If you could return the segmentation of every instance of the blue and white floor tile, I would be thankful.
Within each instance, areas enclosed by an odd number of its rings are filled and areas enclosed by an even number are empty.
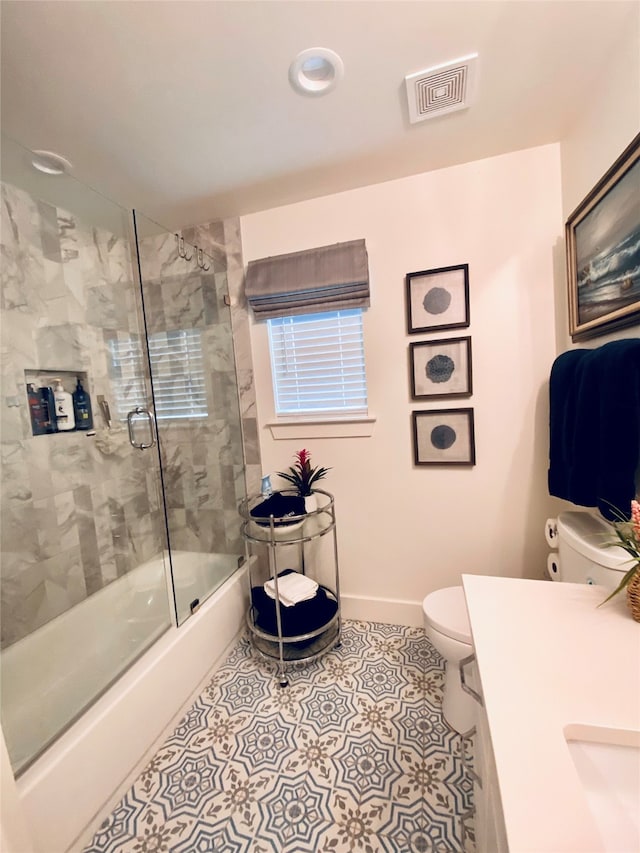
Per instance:
[[[242,638],[113,812],[104,820],[84,853],[432,853],[474,853],[472,825],[463,837],[460,818],[471,807],[472,787],[461,762],[461,737],[449,728],[441,714],[444,663],[419,629],[352,621],[344,623],[341,647],[308,666],[290,672],[290,687],[281,690],[271,670],[253,657],[248,639]]]

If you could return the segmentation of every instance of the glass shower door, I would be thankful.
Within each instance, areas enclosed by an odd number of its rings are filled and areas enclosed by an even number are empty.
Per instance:
[[[178,622],[183,621],[244,562],[245,547],[240,535],[239,503],[245,496],[244,467],[239,404],[226,273],[227,265],[222,221],[175,234],[136,211],[135,215],[138,255],[148,342],[152,386],[160,450],[169,545]]]
[[[23,769],[172,624],[163,562],[166,540],[157,448],[137,449],[130,441],[148,444],[148,419],[127,424],[127,412],[151,399],[145,348],[139,286],[133,274],[130,214],[69,176],[46,176],[33,171],[30,152],[2,138],[2,296],[0,322],[2,341],[1,449],[2,575],[0,579],[1,624],[2,726],[15,772]],[[90,399],[92,418],[78,419],[78,428],[62,429],[69,425],[48,409],[48,390],[60,382],[65,394],[73,394],[79,378]]]

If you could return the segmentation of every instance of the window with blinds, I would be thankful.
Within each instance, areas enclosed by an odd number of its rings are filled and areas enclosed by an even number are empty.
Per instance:
[[[148,340],[149,356],[152,371],[155,409],[157,420],[204,418],[208,415],[201,336],[199,329],[171,331],[150,335]],[[126,419],[127,413],[137,406],[146,406],[146,399],[144,381],[143,351],[139,338],[129,338],[125,340],[110,340],[110,348],[113,371],[113,387],[115,408],[119,419]]]
[[[364,358],[362,308],[273,318],[267,320],[274,389],[276,414],[281,416],[322,414],[327,413],[350,415],[367,414],[367,391]]]

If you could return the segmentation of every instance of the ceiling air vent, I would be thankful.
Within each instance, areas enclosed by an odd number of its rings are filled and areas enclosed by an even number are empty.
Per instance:
[[[410,122],[414,123],[466,108],[470,105],[474,91],[477,53],[450,62],[405,76],[408,100]]]

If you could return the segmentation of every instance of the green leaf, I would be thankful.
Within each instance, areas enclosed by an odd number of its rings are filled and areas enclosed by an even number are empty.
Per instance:
[[[625,588],[630,582],[634,576],[639,570],[639,566],[635,563],[625,574],[617,588],[597,606],[599,607],[606,603]]]

